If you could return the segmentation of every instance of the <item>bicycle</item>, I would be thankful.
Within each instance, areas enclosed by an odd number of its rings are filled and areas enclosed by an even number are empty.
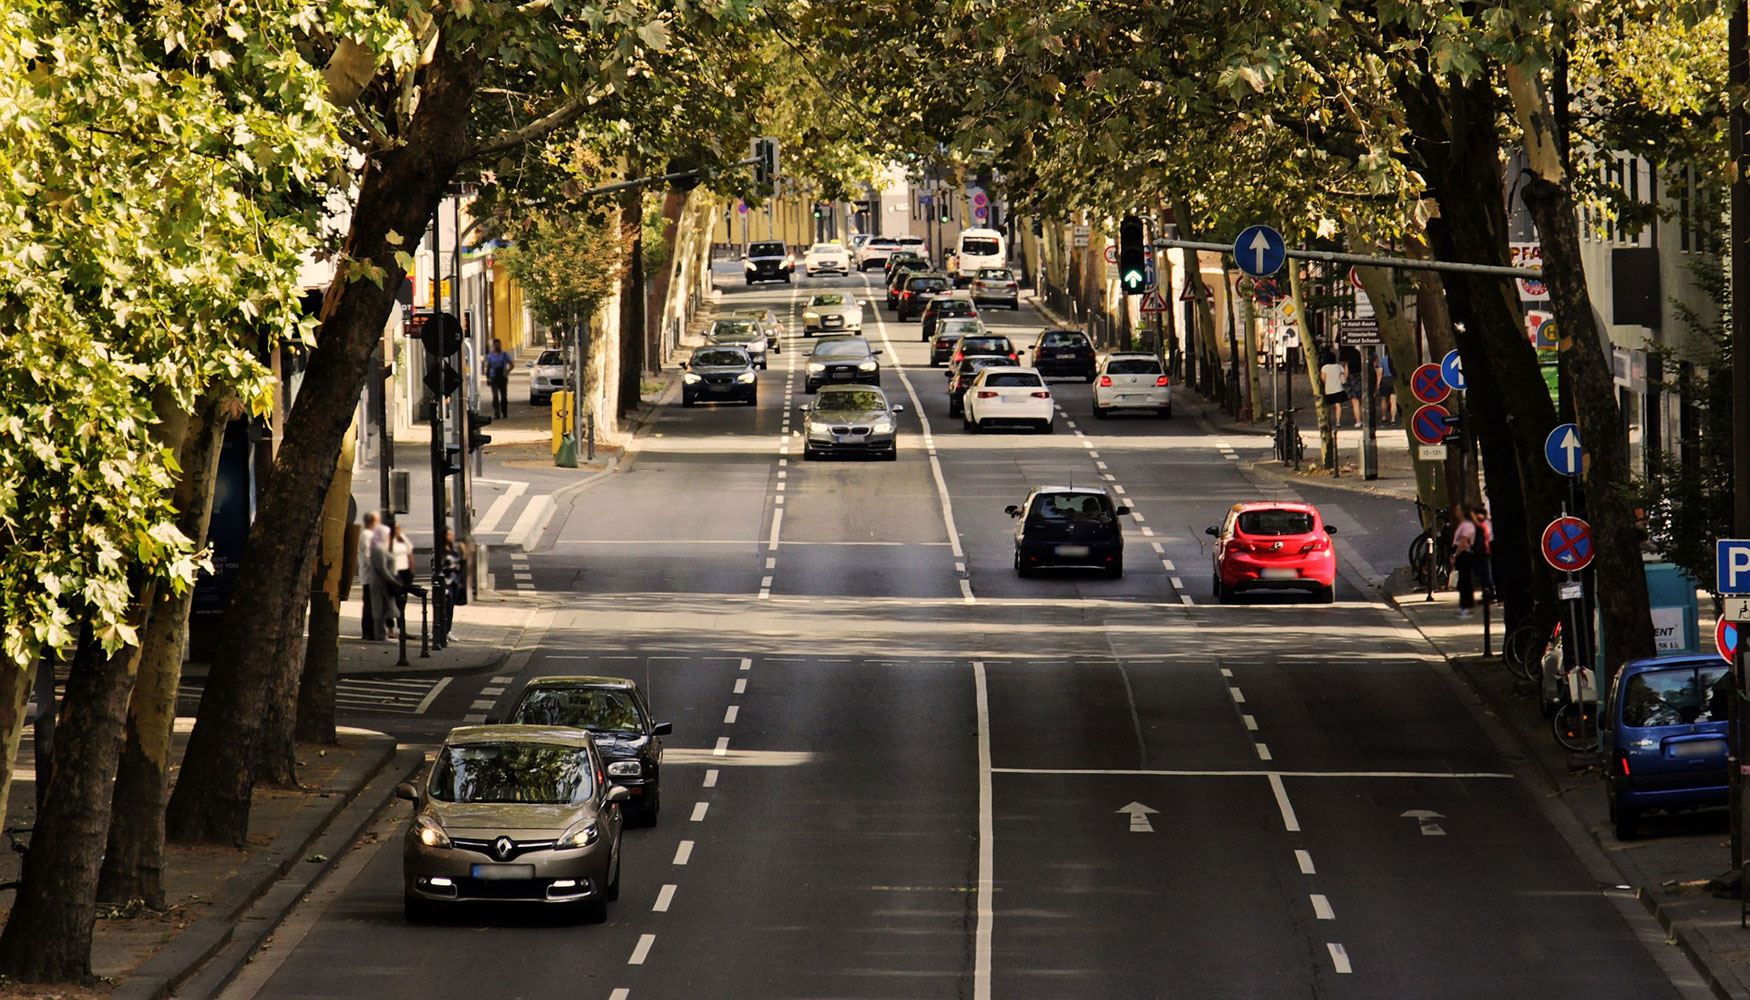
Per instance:
[[[1580,663],[1569,667],[1562,664],[1563,645],[1559,625],[1542,662],[1548,666],[1553,657],[1556,674],[1556,706],[1552,719],[1552,730],[1558,742],[1567,749],[1578,752],[1596,749],[1598,741],[1597,699],[1594,672]]]
[[[1411,541],[1407,555],[1408,561],[1415,574],[1417,588],[1432,591],[1437,582],[1442,589],[1450,577],[1452,566],[1452,555],[1449,538],[1449,516],[1445,510],[1435,510],[1417,499],[1416,506],[1424,524],[1432,523]]]
[[[1528,681],[1540,680],[1542,659],[1555,635],[1559,635],[1559,624],[1553,636],[1550,628],[1531,620],[1510,631],[1503,643],[1502,651],[1504,663],[1514,674]]]
[[[1297,408],[1291,408],[1286,410],[1278,410],[1275,415],[1274,438],[1275,458],[1298,471],[1304,458],[1304,443],[1294,419]]]

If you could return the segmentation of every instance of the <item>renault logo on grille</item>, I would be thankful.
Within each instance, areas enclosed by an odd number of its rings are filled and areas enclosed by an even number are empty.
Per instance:
[[[504,860],[508,859],[515,848],[515,842],[508,837],[501,836],[493,842],[493,848],[496,855],[500,860]]]

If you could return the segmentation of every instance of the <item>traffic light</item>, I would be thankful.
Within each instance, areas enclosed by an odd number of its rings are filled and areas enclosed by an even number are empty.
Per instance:
[[[1119,276],[1125,295],[1141,294],[1145,289],[1147,265],[1143,221],[1135,215],[1127,215],[1121,220],[1119,246]]]
[[[778,167],[779,145],[777,139],[769,137],[755,137],[752,142],[752,158],[756,161],[754,165],[754,179],[756,186],[764,187],[774,184],[778,176]]]
[[[816,202],[814,206],[813,211],[813,218],[818,219],[822,218],[822,213],[820,203]]]
[[[424,353],[425,372],[423,382],[433,395],[439,398],[446,398],[456,392],[462,385],[462,376],[449,362],[449,358],[459,355],[464,337],[460,322],[451,314],[439,312],[413,316],[408,323],[408,334],[421,341],[425,348]]]
[[[479,433],[479,428],[492,423],[494,417],[475,411],[470,411],[468,428],[467,449],[469,453],[476,452],[492,441],[492,436]]]

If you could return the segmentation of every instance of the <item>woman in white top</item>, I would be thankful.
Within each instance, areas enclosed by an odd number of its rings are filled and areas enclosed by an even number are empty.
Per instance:
[[[1324,393],[1323,402],[1331,408],[1331,424],[1333,428],[1340,426],[1341,403],[1348,397],[1345,388],[1345,369],[1328,350],[1321,355],[1320,376]]]

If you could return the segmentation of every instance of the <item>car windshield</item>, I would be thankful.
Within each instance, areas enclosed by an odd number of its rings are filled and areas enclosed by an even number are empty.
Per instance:
[[[1038,495],[1034,503],[1032,513],[1035,517],[1054,522],[1088,522],[1109,523],[1115,518],[1110,504],[1104,495],[1089,493],[1051,493]]]
[[[643,719],[632,693],[625,689],[573,687],[536,687],[527,693],[507,721],[512,724],[564,726],[602,732],[643,734]]]
[[[962,364],[961,372],[969,376],[987,368],[998,367],[1016,367],[1015,362],[1003,356],[988,356],[966,359]]]
[[[821,342],[815,349],[814,354],[817,357],[860,357],[870,354],[867,343],[859,340],[838,340]]]
[[[992,374],[986,377],[984,385],[996,387],[1037,387],[1043,384],[1040,376],[1030,372],[1001,372]]]
[[[942,324],[939,331],[940,336],[949,336],[976,335],[981,328],[981,324],[976,320],[951,320]]]
[[[1077,331],[1051,331],[1041,335],[1040,346],[1055,347],[1068,347],[1085,346],[1087,342],[1085,335]]]
[[[924,243],[923,237],[900,237],[895,240],[897,245],[916,247],[922,247]]]
[[[1704,721],[1725,721],[1729,687],[1720,683],[1728,669],[1723,662],[1719,667],[1687,667],[1644,671],[1634,675],[1627,681],[1622,697],[1623,725],[1632,727],[1682,725]]]
[[[961,247],[962,253],[978,256],[985,256],[996,255],[1000,248],[997,240],[986,238],[967,238],[962,241]]]
[[[1159,374],[1162,370],[1159,361],[1154,359],[1114,359],[1109,362],[1106,369],[1107,374],[1120,375],[1149,374]]]
[[[933,301],[934,312],[938,315],[968,315],[975,312],[970,302],[960,299],[938,299]]]
[[[748,251],[748,256],[784,256],[786,252],[784,244],[780,242],[759,242],[750,244]]]
[[[585,801],[594,793],[589,751],[579,747],[540,742],[505,741],[447,746],[437,759],[428,787],[432,797],[438,801],[460,803],[570,804]]]
[[[696,367],[746,367],[749,363],[749,357],[745,352],[739,351],[716,349],[718,350],[700,350],[695,352],[692,357],[692,365]]]
[[[1237,517],[1237,527],[1240,532],[1249,535],[1263,535],[1267,536],[1308,534],[1314,530],[1313,516],[1305,511],[1286,509],[1263,509],[1243,512]]]
[[[1012,352],[1012,346],[1006,337],[967,337],[962,340],[961,345],[962,352],[979,352],[1007,354]]]
[[[887,407],[885,397],[879,392],[868,390],[841,391],[821,392],[814,404],[814,411],[819,412],[853,412],[883,410]]]
[[[1013,273],[1007,268],[981,268],[976,275],[979,280],[987,280],[1006,281],[1013,280]]]
[[[814,296],[811,300],[810,305],[819,306],[835,306],[845,304],[846,298],[843,294],[822,294]]]
[[[911,279],[908,288],[913,291],[939,291],[947,287],[946,279],[935,277],[917,277]]]
[[[537,366],[559,366],[564,364],[563,356],[561,352],[556,350],[543,350],[534,363]]]
[[[710,336],[715,339],[745,339],[756,335],[756,328],[754,323],[743,321],[724,322],[720,321],[712,329]]]

